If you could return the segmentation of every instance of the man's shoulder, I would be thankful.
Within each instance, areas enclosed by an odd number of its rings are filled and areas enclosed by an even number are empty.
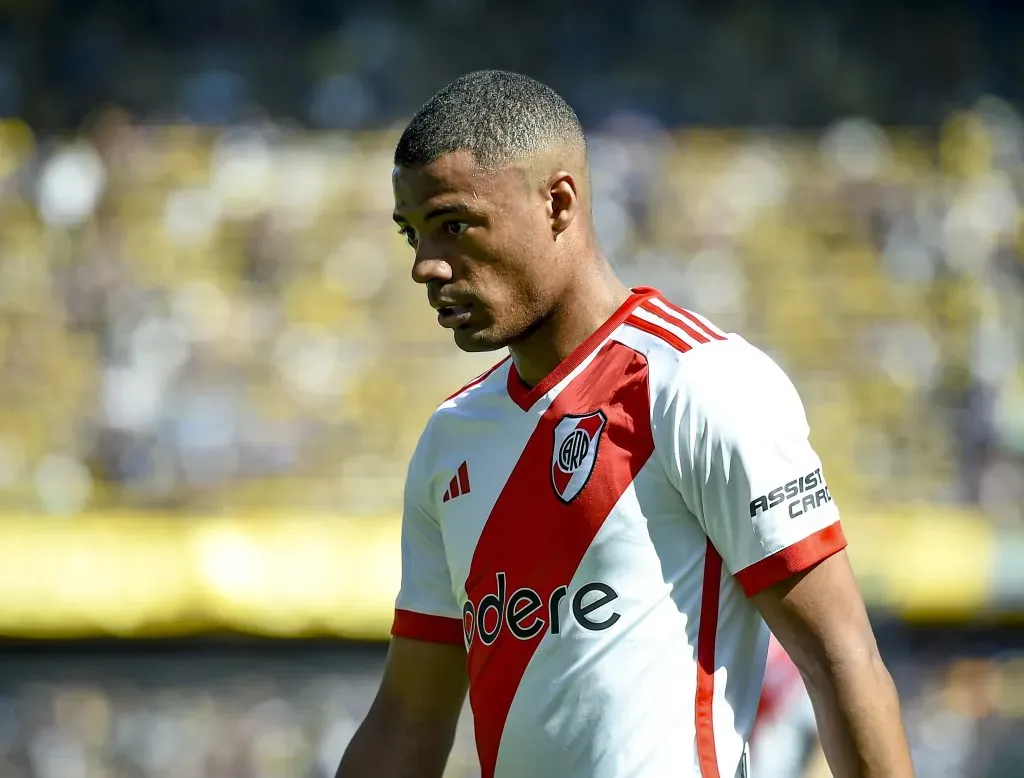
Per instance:
[[[789,375],[777,359],[739,334],[720,329],[699,314],[694,314],[689,329],[705,334],[704,338],[697,338],[681,327],[674,327],[668,314],[658,319],[649,306],[626,322],[621,337],[627,344],[643,353],[648,362],[652,409],[656,417],[692,414],[708,419],[717,418],[748,419],[751,414],[798,407],[799,399]],[[707,329],[698,330],[694,322],[702,322]],[[684,309],[677,309],[673,312],[679,317]]]
[[[507,376],[508,355],[490,368],[474,378],[439,404],[431,414],[421,432],[409,465],[409,480],[429,478],[442,454],[451,447],[453,442],[463,439],[466,425],[472,425],[488,414],[495,404],[503,401],[499,389],[502,393]]]
[[[674,304],[659,294],[645,301],[632,312],[616,335],[618,339],[644,355],[651,368],[652,387],[656,392],[688,390],[700,391],[705,386],[715,387],[723,382],[740,379],[755,380],[760,376],[780,369],[774,359],[740,335],[721,326],[703,314]]]
[[[614,337],[645,356],[650,366],[652,379],[657,386],[676,383],[685,376],[694,373],[695,363],[711,365],[728,362],[743,358],[736,347],[737,343],[746,344],[742,337],[730,332],[702,314],[675,304],[659,293],[655,293],[636,307],[624,321]]]
[[[431,425],[443,424],[459,419],[464,419],[488,401],[494,398],[497,390],[504,390],[510,356],[506,356],[444,399],[435,409],[431,418]]]

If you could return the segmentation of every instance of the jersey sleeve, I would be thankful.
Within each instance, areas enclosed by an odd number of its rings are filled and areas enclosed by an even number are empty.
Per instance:
[[[822,471],[822,464],[809,439],[810,430],[802,402],[791,380],[769,356],[742,341],[714,346],[722,350],[691,366],[700,372],[673,401],[669,430],[674,461],[670,465],[682,495],[726,565],[749,596],[813,566],[844,548],[847,544],[839,520],[839,514]]]
[[[401,534],[401,587],[396,599],[395,615],[391,632],[395,636],[427,641],[459,645],[464,643],[460,610],[455,598],[439,523],[429,510],[426,498],[428,485],[422,473],[421,460],[422,441],[410,463],[406,479]]]

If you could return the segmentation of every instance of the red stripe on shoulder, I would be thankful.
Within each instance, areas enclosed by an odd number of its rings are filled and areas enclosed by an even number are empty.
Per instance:
[[[470,389],[484,381],[507,361],[511,355],[505,357],[496,364],[461,388],[457,391],[446,398],[445,402],[452,400]]]
[[[737,572],[735,576],[747,595],[751,596],[796,574],[812,567],[845,548],[848,544],[839,521],[836,522],[785,548]]]
[[[396,609],[391,632],[393,636],[425,641],[455,645],[464,645],[463,627],[460,619],[438,616],[400,609]]]
[[[662,308],[649,301],[644,307],[646,311],[657,317],[661,320],[682,330],[691,338],[699,344],[704,344],[709,342],[709,338],[700,331],[689,325],[689,322],[673,316]]]
[[[657,337],[662,340],[671,345],[679,351],[684,353],[690,350],[691,346],[666,329],[644,319],[634,316],[630,316],[626,321],[627,325]]]
[[[663,297],[659,297],[658,301],[664,305],[681,318],[685,320],[704,333],[710,338],[716,340],[727,340],[726,335],[718,330],[690,311],[680,307],[672,303]],[[665,312],[661,312],[663,316]],[[681,324],[678,326],[685,326]]]

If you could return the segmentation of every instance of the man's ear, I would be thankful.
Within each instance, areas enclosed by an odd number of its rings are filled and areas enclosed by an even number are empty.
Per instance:
[[[557,236],[566,230],[576,217],[580,208],[580,201],[577,183],[571,173],[560,171],[549,178],[548,187],[551,216],[551,225],[553,234]]]

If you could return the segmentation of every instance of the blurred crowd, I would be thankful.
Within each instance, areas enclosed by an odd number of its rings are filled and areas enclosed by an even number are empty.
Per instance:
[[[4,663],[9,672],[0,681],[0,775],[4,778],[332,778],[342,751],[368,708],[378,681],[379,656],[312,655],[308,653],[269,659],[229,659],[195,653],[174,658],[81,657],[71,662],[33,663],[31,684],[18,681],[13,672],[27,670],[22,663]],[[963,658],[909,667],[906,660],[892,664],[897,678],[907,677],[902,693],[918,778],[1019,778],[1024,756],[1019,734],[1024,724],[1024,659],[976,660]],[[468,708],[459,729],[446,778],[479,778]]]
[[[621,111],[641,111],[666,124],[821,126],[839,115],[866,115],[884,124],[936,126],[953,110],[989,93],[1023,98],[1020,75],[1024,66],[1024,15],[1019,4],[997,0],[934,0],[926,4],[836,0],[827,4],[788,0],[737,0],[727,3],[663,0],[626,4],[609,1],[553,4],[534,0],[173,0],[7,0],[0,18],[0,114],[25,116],[33,127],[47,130],[75,126],[103,101],[129,105],[149,120],[228,124],[267,115],[287,117],[317,129],[373,129],[403,119],[441,84],[462,70],[497,66],[530,72],[563,92],[589,124]]]
[[[63,514],[144,506],[193,510],[288,506],[375,514],[397,507],[406,462],[425,419],[438,401],[494,361],[494,355],[463,356],[432,322],[423,291],[409,280],[411,255],[391,223],[390,159],[395,133],[310,132],[267,122],[212,129],[188,125],[147,126],[114,108],[98,113],[85,131],[53,141],[14,119],[0,127],[0,507]],[[947,119],[936,134],[884,129],[862,117],[838,120],[819,132],[669,131],[646,116],[620,113],[593,131],[591,147],[596,218],[604,248],[627,282],[651,285],[770,351],[800,387],[834,491],[848,506],[924,502],[981,506],[995,521],[1019,525],[1024,496],[1024,120],[1009,104],[988,97]]]
[[[835,495],[850,507],[912,502],[979,507],[1001,525],[1019,526],[1024,515],[1024,125],[1019,106],[1024,28],[1014,3],[943,1],[918,10],[881,4],[736,3],[727,9],[651,0],[641,13],[617,3],[551,5],[460,0],[349,2],[14,0],[0,17],[0,133],[0,510],[64,514],[145,507],[191,511],[294,507],[373,515],[397,508],[407,458],[433,405],[494,360],[458,354],[432,321],[422,293],[409,281],[410,255],[391,225],[390,156],[400,122],[437,87],[459,72],[479,65],[518,68],[550,81],[577,107],[591,136],[597,222],[607,254],[630,283],[652,285],[769,351],[790,371],[804,397]]]

